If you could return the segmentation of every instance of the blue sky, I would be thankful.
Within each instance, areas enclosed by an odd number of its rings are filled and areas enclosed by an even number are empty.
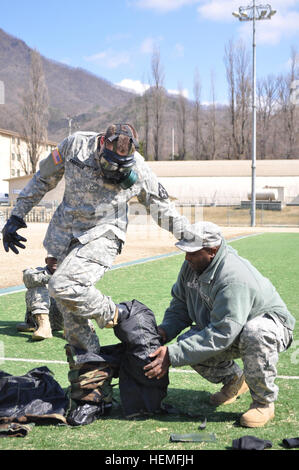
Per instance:
[[[214,77],[216,100],[223,103],[227,100],[227,84],[223,58],[225,45],[232,39],[236,41],[241,38],[248,47],[251,58],[252,22],[242,23],[232,16],[232,11],[252,3],[251,0],[239,1],[229,0],[53,0],[1,0],[0,27],[5,31],[25,41],[30,47],[35,48],[46,57],[76,67],[81,67],[115,84],[134,87],[139,91],[149,83],[151,58],[153,47],[158,47],[165,76],[164,85],[167,90],[176,91],[180,87],[184,90],[189,99],[193,99],[194,72],[197,68],[200,77],[202,90],[201,98],[203,103],[211,100],[211,73]],[[264,77],[270,74],[278,75],[287,71],[292,47],[296,48],[299,54],[299,0],[272,0],[271,5],[277,12],[271,21],[258,21],[257,26],[257,77]],[[257,4],[264,3],[257,0]]]

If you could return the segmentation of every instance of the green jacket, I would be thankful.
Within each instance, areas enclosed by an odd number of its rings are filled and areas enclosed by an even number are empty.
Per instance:
[[[165,331],[169,341],[176,337],[180,332],[189,326],[196,324],[179,343],[168,345],[170,359],[172,366],[194,365],[206,360],[230,347],[240,333],[247,322],[257,316],[269,313],[278,315],[281,320],[289,330],[294,328],[295,320],[288,310],[285,304],[270,281],[266,278],[247,260],[239,256],[237,252],[223,240],[221,246],[212,262],[202,274],[198,275],[189,265],[186,260],[183,264],[177,280],[172,289],[172,300],[169,307],[166,311],[161,326]]]

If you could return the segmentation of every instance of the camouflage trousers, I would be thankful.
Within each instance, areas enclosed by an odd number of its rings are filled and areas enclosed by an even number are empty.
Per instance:
[[[120,251],[122,243],[111,231],[104,236],[83,245],[77,240],[72,245],[64,260],[58,260],[58,268],[49,281],[49,293],[55,299],[64,319],[65,336],[68,343],[77,348],[96,353],[100,352],[100,345],[98,337],[93,328],[90,320],[94,318],[100,328],[104,328],[107,323],[114,317],[116,307],[111,298],[102,293],[93,285],[102,278],[106,271],[110,269],[117,255]]]
[[[278,354],[288,348],[292,339],[292,332],[287,328],[283,324],[276,315],[265,314],[257,317],[247,323],[238,337],[230,348],[217,355],[212,358],[192,367],[203,377],[213,383],[228,383],[234,375],[241,376],[243,372],[239,366],[233,359],[241,358],[244,366],[244,374],[253,400],[265,404],[276,401],[278,394],[278,387],[275,383],[277,372],[276,368],[278,360]]]
[[[26,304],[26,309],[25,322],[36,324],[34,317],[35,315],[44,314],[49,315],[49,318],[52,330],[55,331],[63,330],[63,317],[54,299],[49,296],[48,288],[45,286],[37,286],[39,287],[28,288],[26,292],[25,298]]]

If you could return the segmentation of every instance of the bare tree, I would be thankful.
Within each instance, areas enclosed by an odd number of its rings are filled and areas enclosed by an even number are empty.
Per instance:
[[[200,76],[197,68],[194,74],[194,83],[193,87],[194,99],[193,115],[194,143],[194,159],[201,159],[201,87]]]
[[[209,107],[208,114],[208,137],[209,159],[213,160],[216,158],[217,148],[217,138],[216,115],[216,98],[215,89],[214,74],[215,73],[211,72],[211,103]]]
[[[153,122],[153,129],[154,151],[154,160],[158,160],[162,153],[162,146],[163,124],[163,114],[165,98],[165,91],[163,86],[164,80],[164,73],[160,57],[160,50],[156,47],[153,51],[151,63],[151,70],[153,79],[152,96]]]
[[[246,158],[248,152],[249,138],[248,120],[249,116],[249,106],[251,90],[250,81],[249,63],[248,52],[241,41],[237,46],[230,40],[228,44],[225,48],[225,55],[224,59],[229,91],[229,108],[231,127],[230,147],[229,152],[232,158],[238,158],[236,159]]]
[[[267,156],[268,150],[268,141],[274,138],[276,133],[273,128],[273,123],[277,102],[277,79],[273,75],[269,75],[267,78],[259,80],[257,84],[257,123],[258,157],[264,160]]]
[[[290,72],[285,76],[281,76],[279,79],[279,102],[283,126],[283,131],[286,142],[286,149],[285,154],[286,158],[294,158],[296,155],[295,149],[296,145],[296,140],[298,137],[298,125],[296,128],[296,104],[291,100],[292,84],[298,77],[299,70],[298,61],[298,54],[294,48],[292,48],[290,66]]]
[[[228,84],[229,104],[229,110],[231,129],[231,134],[228,138],[228,158],[237,158],[238,150],[237,152],[236,125],[236,118],[235,114],[236,110],[235,103],[235,90],[236,86],[235,81],[235,65],[234,48],[234,44],[231,39],[225,47],[225,54],[224,59],[226,70],[226,75]]]
[[[142,101],[142,111],[143,117],[142,121],[143,121],[144,132],[143,151],[143,155],[146,161],[147,160],[149,159],[149,155],[150,133],[150,95],[151,91],[146,90],[146,89],[145,85],[143,88]]]
[[[27,145],[28,152],[30,163],[30,168],[26,167],[26,173],[35,173],[42,150],[47,140],[48,106],[49,105],[48,94],[42,64],[41,56],[35,49],[31,53],[31,57],[30,76],[28,88],[24,93],[23,97],[22,118],[21,126],[24,139]]]
[[[187,152],[186,146],[187,140],[187,100],[183,93],[183,89],[181,83],[178,86],[179,93],[177,111],[178,119],[179,141],[179,160],[185,160]]]
[[[240,42],[237,47],[236,52],[236,81],[237,87],[236,91],[238,138],[238,146],[239,158],[243,159],[248,158],[249,150],[249,128],[248,126],[250,113],[249,112],[250,107],[251,85],[251,74],[249,70],[249,63],[250,65],[249,55],[243,43]]]

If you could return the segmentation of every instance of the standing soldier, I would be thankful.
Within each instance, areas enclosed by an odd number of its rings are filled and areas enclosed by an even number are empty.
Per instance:
[[[51,154],[40,163],[40,168],[20,194],[9,219],[3,230],[3,243],[6,251],[11,250],[18,254],[17,247],[26,248],[22,242],[27,241],[17,233],[18,229],[27,227],[23,218],[43,197],[49,191],[55,187],[64,175],[65,179],[65,191],[63,200],[55,212],[48,228],[43,244],[49,255],[58,259],[58,268],[49,282],[49,293],[56,301],[64,319],[65,336],[69,344],[67,355],[72,368],[77,368],[76,379],[72,371],[71,380],[76,381],[76,389],[85,379],[86,363],[76,364],[76,351],[80,350],[95,355],[99,354],[100,348],[99,340],[87,320],[94,319],[100,328],[113,327],[121,318],[121,311],[109,296],[105,295],[93,286],[110,269],[124,242],[128,221],[128,202],[136,196],[139,202],[145,206],[157,223],[170,231],[179,239],[189,222],[186,218],[178,214],[165,189],[137,151],[138,145],[138,137],[134,128],[128,124],[113,124],[102,134],[91,132],[78,132],[64,139]],[[89,393],[89,400],[98,400],[99,393],[94,393],[94,398]],[[97,365],[94,361],[93,372],[97,375]]]

